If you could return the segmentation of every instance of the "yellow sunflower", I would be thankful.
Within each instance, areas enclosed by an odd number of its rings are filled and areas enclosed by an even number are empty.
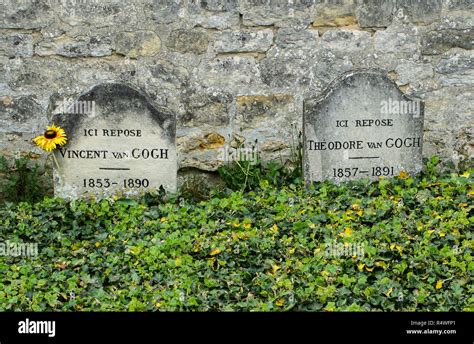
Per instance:
[[[43,135],[37,136],[34,140],[37,146],[48,152],[52,151],[57,148],[58,144],[60,146],[66,145],[67,139],[64,129],[61,128],[61,127],[53,125],[49,126]]]

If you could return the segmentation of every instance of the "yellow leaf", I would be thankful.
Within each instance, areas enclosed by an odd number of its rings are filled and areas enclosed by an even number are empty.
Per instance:
[[[466,203],[462,203],[458,206],[462,207],[466,207],[469,205]]]
[[[236,227],[240,227],[240,223],[236,222],[238,223],[234,223],[233,226]]]
[[[374,267],[371,268],[365,267],[367,271],[372,272],[374,269]]]
[[[392,250],[396,249],[399,253],[402,253],[403,249],[403,247],[399,245],[393,244],[391,246],[390,244],[390,249]]]
[[[162,304],[158,302],[155,304],[156,309],[157,308],[160,308]]]
[[[59,263],[55,265],[57,268],[64,269],[68,266],[68,263],[66,262],[61,262],[63,263]]]
[[[248,223],[244,225],[244,228],[248,229],[251,228],[251,224]]]
[[[272,265],[272,272],[273,274],[280,269],[280,266],[276,265]]]
[[[377,261],[379,262],[375,262],[375,266],[384,268],[384,270],[387,266],[386,263],[382,261]]]
[[[359,204],[352,204],[351,207],[353,210],[359,210],[360,208]]]
[[[470,174],[470,173],[466,171],[467,172],[465,172],[459,176],[466,178],[469,178]]]
[[[441,289],[443,285],[443,281],[442,280],[438,280],[435,287],[437,289]]]
[[[100,242],[96,242],[95,245],[98,249],[101,245]]]
[[[211,257],[212,256],[216,255],[222,252],[221,251],[219,248],[216,248],[214,249],[210,252]]]
[[[362,269],[366,266],[365,265],[364,263],[359,263],[357,266],[359,271],[364,270]]]
[[[389,297],[393,290],[393,288],[391,288],[384,294],[388,297]]]
[[[315,224],[311,223],[310,225],[309,223],[309,228],[313,229],[317,226]]]
[[[409,175],[406,171],[402,170],[401,172],[400,170],[399,177],[401,179],[406,179],[410,176]]]
[[[441,232],[439,234],[440,237],[444,237],[446,234],[447,233]]]
[[[160,222],[165,222],[167,220],[166,217],[162,217],[161,219],[160,217]]]
[[[281,307],[284,305],[285,301],[283,298],[281,298],[279,299],[274,303],[278,306]]]
[[[360,210],[356,213],[360,216],[364,215],[363,214],[363,211],[361,210]]]
[[[350,237],[352,233],[352,232],[351,228],[348,227],[347,226],[343,232],[339,234],[339,236],[344,237]]]

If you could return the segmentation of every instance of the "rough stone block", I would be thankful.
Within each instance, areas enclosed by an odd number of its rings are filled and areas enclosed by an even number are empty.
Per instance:
[[[269,28],[264,30],[252,31],[224,31],[215,35],[214,48],[218,53],[237,52],[264,52],[268,50],[273,43],[273,31]]]

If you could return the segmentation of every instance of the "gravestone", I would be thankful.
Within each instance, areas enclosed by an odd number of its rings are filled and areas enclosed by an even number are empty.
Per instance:
[[[137,196],[146,192],[158,191],[162,186],[166,191],[175,192],[177,183],[177,162],[175,138],[176,126],[175,117],[165,109],[160,109],[153,105],[144,94],[126,85],[113,83],[98,85],[74,101],[62,105],[57,114],[53,114],[53,122],[65,129],[68,140],[66,145],[54,151],[59,167],[54,169],[55,195],[69,199],[94,197],[99,198]]]
[[[364,178],[376,179],[382,176],[388,177],[398,175],[402,170],[412,175],[420,172],[422,168],[423,118],[423,103],[410,99],[403,94],[394,83],[379,71],[364,71],[347,72],[332,83],[319,97],[304,102],[304,172],[306,181],[333,180],[337,182],[348,180]]]

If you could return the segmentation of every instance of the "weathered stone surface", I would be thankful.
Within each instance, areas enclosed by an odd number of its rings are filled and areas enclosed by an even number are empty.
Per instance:
[[[201,131],[197,128],[190,131],[186,130],[181,132],[178,136],[177,140],[180,159],[179,160],[179,167],[182,169],[190,169],[188,168],[198,169],[204,171],[215,171],[224,164],[225,138],[223,133],[215,131]]]
[[[297,85],[305,87],[310,87],[314,85],[315,77],[310,68],[313,64],[315,60],[316,51],[314,47],[310,49],[300,48],[288,49],[282,49],[275,47],[269,50],[266,58],[260,61],[261,78],[264,83],[270,87],[281,88],[295,87]]]
[[[206,52],[208,47],[209,42],[208,35],[203,31],[179,29],[174,31],[169,35],[168,40],[167,46],[170,50],[175,51],[182,53],[202,54]]]
[[[365,31],[355,31],[338,29],[326,31],[322,36],[322,47],[329,49],[336,53],[340,53],[346,55],[351,55],[363,53],[368,51],[372,49],[372,42],[370,33]]]
[[[426,1],[408,0],[378,0],[374,1],[363,1],[358,4],[357,13],[357,17],[360,27],[373,27],[377,28],[386,27],[390,25],[394,16],[398,11],[402,10],[410,22],[424,25],[432,23],[440,18],[445,1],[441,0]]]
[[[51,40],[44,40],[37,45],[35,49],[35,54],[42,56],[58,55],[68,57],[89,57],[87,56],[98,57],[107,56],[112,54],[112,38],[108,36],[79,37],[75,38],[64,36]]]
[[[290,146],[289,144],[285,142],[269,140],[270,141],[265,141],[261,147],[262,152],[277,152],[286,149],[290,148]]]
[[[86,26],[90,25],[97,28],[112,27],[114,28],[118,26],[123,30],[126,26],[133,30],[138,22],[140,14],[136,2],[125,2],[121,0],[44,0],[50,2],[57,17],[63,22],[74,27]]]
[[[302,28],[307,26],[314,20],[315,10],[314,2],[300,1],[295,1],[291,2],[287,0],[259,1],[247,0],[240,0],[240,13],[242,14],[243,24],[246,26],[267,26],[274,25],[278,27],[285,27],[290,26]]]
[[[19,0],[5,0],[0,3],[0,28],[10,28],[35,29],[45,27],[53,21],[53,13],[48,0],[27,1]]]
[[[432,66],[428,64],[417,63],[412,61],[402,61],[395,70],[396,74],[397,72],[397,77],[396,81],[398,85],[405,85],[416,81],[428,79],[433,77],[434,72]]]
[[[285,116],[294,111],[293,96],[288,94],[275,94],[277,95],[238,96],[236,99],[237,111],[235,120],[235,124],[240,127],[246,129],[249,127],[257,128],[263,120],[272,119],[275,123],[279,121],[281,116]]]
[[[190,19],[194,26],[199,26],[204,28],[217,29],[227,29],[238,26],[240,22],[239,16],[239,12],[222,12],[224,13],[199,14],[190,16]]]
[[[330,49],[326,49],[320,50],[314,55],[314,60],[319,62],[313,65],[309,60],[310,65],[311,75],[314,78],[312,82],[317,86],[316,89],[320,90],[332,81],[335,77],[335,75],[339,75],[345,72],[352,70],[354,66],[352,59],[356,55],[342,55],[336,54]]]
[[[134,58],[141,56],[153,56],[157,54],[160,50],[161,46],[161,41],[159,37],[154,32],[150,31],[137,31],[133,32],[121,32],[116,35],[114,43],[115,52]]]
[[[473,167],[474,161],[474,119],[471,119],[470,123],[465,127],[460,129],[453,140],[454,142],[454,149],[455,155],[457,159],[452,159],[458,163],[458,167],[462,170]]]
[[[444,8],[447,10],[474,10],[474,3],[470,0],[457,0],[453,1],[443,2],[444,4]]]
[[[157,79],[162,83],[168,83],[179,87],[184,86],[188,83],[189,77],[189,71],[185,68],[181,66],[177,65],[165,60],[160,60],[150,67],[150,71],[153,77]]]
[[[21,96],[17,97],[3,96],[0,105],[0,132],[31,132],[38,128],[38,115],[45,113],[41,106],[35,98],[30,96]]]
[[[473,157],[471,148],[474,144],[472,140],[471,132],[474,127],[474,104],[472,101],[474,94],[472,87],[460,86],[454,87],[445,87],[440,90],[436,90],[426,95],[425,102],[425,137],[423,150],[425,156],[437,155],[446,161],[451,161],[460,167],[472,164]]]
[[[356,25],[357,21],[355,14],[356,7],[354,1],[340,1],[340,3],[335,5],[327,4],[319,4],[316,8],[316,15],[314,20],[312,24],[315,27],[336,27]]]
[[[415,54],[419,52],[420,46],[420,40],[417,29],[413,28],[400,31],[398,27],[393,27],[392,29],[388,29],[384,31],[377,31],[374,36],[374,42],[375,50],[381,53],[386,54]]]
[[[232,130],[234,134],[229,147],[240,148],[244,143],[247,151],[243,152],[248,156],[252,156],[251,152],[253,145],[260,154],[261,159],[268,160],[280,159],[288,156],[288,147],[292,143],[295,125],[294,121],[296,109],[294,95],[281,93],[280,94],[262,95],[249,95],[236,97],[236,114],[233,123]]]
[[[66,68],[56,61],[37,61],[33,59],[24,60],[18,59],[12,59],[4,66],[5,74],[5,80],[12,93],[4,93],[14,95],[31,94],[42,95],[47,89],[46,85],[53,85],[57,79],[58,81],[65,72],[66,74]],[[69,87],[69,80],[65,80],[61,86],[62,87]]]
[[[238,7],[238,0],[214,0],[212,1],[201,1],[193,2],[195,1],[188,2],[189,19],[193,26],[200,26],[205,28],[218,29],[226,29],[239,26],[240,22]]]
[[[409,18],[410,22],[425,25],[431,23],[440,18],[443,6],[444,0],[419,1],[413,0],[397,0],[397,9],[403,9]]]
[[[206,132],[204,133],[188,133],[185,135],[178,137],[177,141],[178,147],[178,151],[184,153],[189,153],[195,151],[200,151],[219,148],[223,147],[225,143],[225,137],[221,134],[217,132]]]
[[[232,101],[232,97],[230,94],[217,90],[201,91],[191,90],[182,95],[184,102],[186,112],[179,120],[179,124],[188,127],[202,126],[200,127],[213,126],[224,126],[229,124],[230,118],[229,114]]]
[[[474,85],[474,53],[472,50],[468,51],[461,49],[454,49],[444,55],[436,67],[436,72],[440,73],[440,79],[441,85],[446,87],[464,85]]]
[[[459,49],[456,51],[454,51],[454,54],[447,54],[438,64],[436,68],[437,72],[445,74],[449,74],[454,73],[466,71],[472,71],[474,68],[474,59],[473,52]]]
[[[319,40],[318,30],[314,30],[302,29],[298,30],[293,28],[281,28],[277,31],[276,38],[276,43],[279,47],[284,48],[301,48],[309,46],[315,46]]]
[[[361,2],[356,11],[358,24],[362,27],[366,28],[369,27],[374,27],[378,28],[387,27],[391,24],[393,16],[396,6],[396,2],[392,0],[381,0],[377,1],[367,1]]]
[[[264,52],[268,50],[273,43],[273,31],[270,29],[265,29],[254,32],[250,31],[224,31],[215,35],[214,48],[218,53],[235,52]]]
[[[68,139],[68,144],[54,152],[60,166],[55,169],[55,194],[63,198],[130,196],[142,194],[147,191],[157,191],[161,186],[167,191],[176,191],[177,167],[177,159],[175,142],[176,128],[175,117],[165,109],[157,108],[141,93],[123,84],[101,84],[79,97],[74,103],[54,116],[54,121],[65,129]]]
[[[234,11],[239,8],[239,0],[206,0],[204,1],[192,1],[188,3],[188,7],[191,13],[196,12],[200,13],[204,11],[215,12],[219,12]]]
[[[0,36],[0,54],[9,57],[17,57],[15,56],[24,57],[31,57],[33,54],[33,40],[32,35],[26,34],[8,34],[4,36]]]
[[[211,87],[221,87],[227,90],[234,90],[236,91],[251,84],[255,85],[260,83],[260,72],[256,58],[249,56],[221,56],[199,66],[197,78],[203,85]]]
[[[440,54],[452,48],[457,47],[465,49],[472,49],[474,46],[474,38],[473,40],[474,32],[470,27],[469,29],[463,29],[459,30],[455,29],[444,29],[440,30],[430,31],[423,35],[422,44],[422,53],[431,55],[434,54]]]
[[[200,140],[199,145],[199,149],[203,150],[210,149],[220,148],[224,146],[225,140],[223,136],[218,133],[214,132],[207,134]]]
[[[376,179],[381,176],[395,176],[401,171],[412,173],[420,173],[422,166],[423,123],[423,108],[421,102],[413,102],[402,94],[393,82],[377,71],[347,72],[327,88],[318,98],[306,101],[304,108],[304,172],[306,181],[318,181],[328,179],[340,181],[363,178]]]
[[[177,21],[183,15],[183,11],[185,7],[185,2],[182,0],[146,0],[144,6],[144,12],[146,16],[152,19],[155,23],[160,24],[168,24]]]

